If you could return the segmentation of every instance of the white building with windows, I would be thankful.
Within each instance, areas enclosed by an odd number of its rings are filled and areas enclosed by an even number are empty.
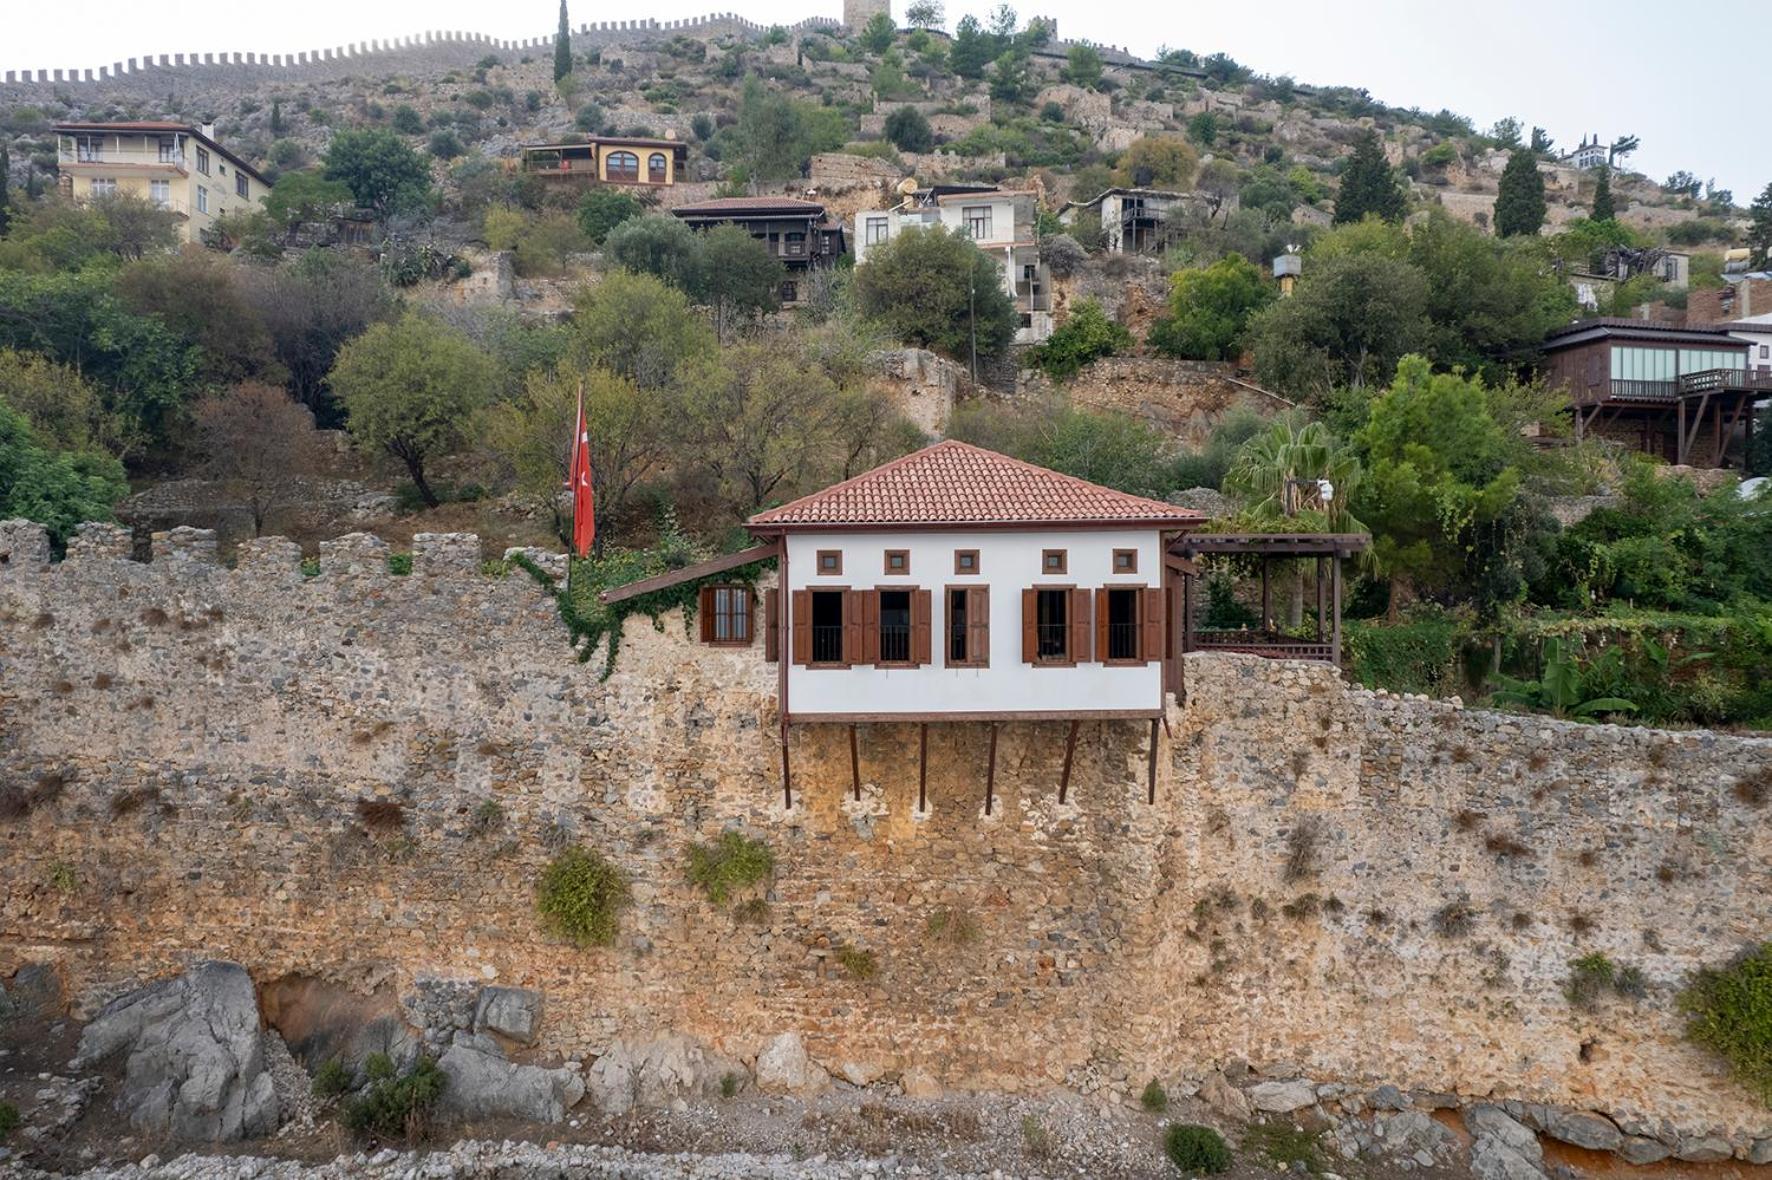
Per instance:
[[[1015,341],[1032,344],[1050,336],[1053,326],[1050,276],[1040,257],[1036,226],[1035,194],[1028,191],[1009,191],[977,186],[953,185],[917,190],[892,209],[867,211],[857,214],[852,236],[857,265],[865,265],[869,251],[907,231],[937,228],[965,235],[999,264],[1003,289],[1015,302],[1021,323]]]

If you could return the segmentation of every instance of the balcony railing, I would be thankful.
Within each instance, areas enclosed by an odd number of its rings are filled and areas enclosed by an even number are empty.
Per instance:
[[[843,662],[843,638],[844,628],[840,625],[814,625],[811,629],[812,648],[811,662],[817,664],[834,664]]]
[[[1713,369],[1683,375],[1678,379],[1679,392],[1684,395],[1699,394],[1723,390],[1772,391],[1772,370],[1754,369]]]
[[[908,663],[911,655],[910,627],[906,625],[890,625],[882,624],[879,628],[879,660],[883,663]]]
[[[70,148],[65,145],[58,149],[58,163],[62,164],[162,167],[187,173],[189,166],[186,154],[177,151],[163,152],[157,149],[101,147],[90,148],[84,147]]]
[[[1108,647],[1104,657],[1113,660],[1133,660],[1139,657],[1138,628],[1137,623],[1109,623],[1107,637]]]
[[[1062,660],[1068,657],[1068,625],[1064,623],[1037,623],[1036,627],[1037,657],[1044,660]]]

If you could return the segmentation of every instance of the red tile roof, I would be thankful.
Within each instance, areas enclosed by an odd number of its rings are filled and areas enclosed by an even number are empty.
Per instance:
[[[1199,512],[1108,488],[954,440],[947,440],[894,460],[851,479],[750,518],[749,525],[760,530],[1098,524],[1103,525],[1189,526],[1206,519]]]

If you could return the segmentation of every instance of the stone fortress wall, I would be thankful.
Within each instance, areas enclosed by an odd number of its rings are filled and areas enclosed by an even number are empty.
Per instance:
[[[1150,1078],[1195,1080],[1236,1059],[1275,1075],[1520,1100],[1607,1114],[1633,1135],[1725,1135],[1740,1153],[1772,1137],[1772,1116],[1682,1035],[1673,995],[1690,973],[1772,934],[1772,830],[1752,785],[1772,773],[1772,740],[1582,725],[1350,689],[1330,668],[1228,656],[1187,657],[1187,698],[1159,729],[1154,803],[1147,801],[1150,728],[1134,722],[1084,724],[1067,802],[1057,800],[1063,724],[999,725],[994,808],[984,815],[986,725],[930,726],[926,810],[918,810],[917,726],[869,725],[859,731],[860,801],[851,798],[849,732],[839,726],[794,731],[795,804],[781,800],[773,670],[760,653],[696,645],[679,617],[629,620],[614,676],[574,660],[553,603],[523,571],[493,577],[473,536],[419,535],[409,576],[390,575],[385,544],[361,534],[322,544],[318,573],[305,577],[292,542],[249,541],[230,570],[195,529],[159,536],[152,562],[132,562],[125,531],[87,525],[56,564],[36,526],[0,523],[0,792],[0,978],[30,963],[53,963],[79,1012],[200,958],[237,960],[267,994],[313,978],[365,993],[496,982],[545,995],[536,1054],[578,1060],[677,1033],[741,1062],[789,1031],[828,1072],[866,1080],[917,1071],[949,1087],[1030,1090],[1056,1085],[1131,1097]],[[614,947],[580,951],[538,930],[533,884],[558,847],[575,840],[596,848],[631,875],[634,898]],[[715,906],[685,880],[685,847],[733,827],[767,841],[778,860],[764,915]],[[1571,959],[1595,950],[1645,971],[1649,994],[1580,1011],[1564,997]],[[364,800],[400,802],[397,832],[366,827]],[[840,965],[845,949],[872,953],[878,973],[858,979]]]

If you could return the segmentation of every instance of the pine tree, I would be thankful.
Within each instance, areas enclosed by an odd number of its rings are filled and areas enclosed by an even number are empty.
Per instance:
[[[8,231],[11,216],[9,187],[10,183],[10,155],[8,146],[0,142],[0,237]]]
[[[284,128],[280,106],[280,100],[273,99],[270,117],[270,132],[273,138],[277,138],[283,135]]]
[[[1537,156],[1528,150],[1517,149],[1511,155],[1501,177],[1494,215],[1495,230],[1499,236],[1534,235],[1540,231],[1546,218],[1545,186],[1543,177],[1537,167]]]
[[[567,6],[566,0],[561,0],[555,49],[554,78],[556,84],[572,72],[572,57]]]
[[[1753,253],[1753,265],[1760,266],[1772,265],[1772,182],[1768,184],[1750,206],[1751,222],[1746,241]]]
[[[1387,161],[1377,134],[1367,130],[1358,141],[1342,177],[1335,203],[1334,224],[1357,223],[1370,213],[1390,222],[1400,222],[1405,215],[1407,206],[1406,197],[1398,182],[1396,174]]]
[[[1610,168],[1602,166],[1598,171],[1591,218],[1595,221],[1613,221],[1615,217],[1615,207],[1610,184]]]

